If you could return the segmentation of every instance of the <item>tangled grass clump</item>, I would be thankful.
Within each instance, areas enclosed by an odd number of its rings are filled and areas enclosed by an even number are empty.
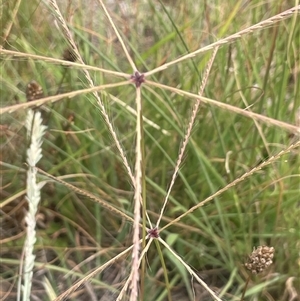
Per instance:
[[[19,298],[30,299],[17,272],[23,261],[23,230],[29,227],[23,221],[28,208],[25,196],[24,142],[22,131],[24,109],[39,107],[48,115],[48,129],[43,146],[44,155],[38,167],[28,166],[31,171],[38,172],[42,183],[47,182],[42,191],[41,203],[36,218],[35,258],[31,257],[32,273],[31,299],[43,300],[45,293],[49,300],[206,300],[237,300],[249,297],[267,296],[273,299],[292,300],[299,296],[289,279],[296,277],[293,266],[298,259],[297,216],[299,209],[299,122],[297,113],[300,107],[299,94],[299,41],[295,38],[300,32],[299,5],[284,9],[283,3],[268,11],[268,4],[228,1],[228,7],[220,2],[199,7],[191,0],[188,6],[177,2],[173,5],[163,1],[107,3],[101,0],[75,3],[49,0],[29,8],[21,0],[6,4],[9,12],[4,25],[1,57],[3,100],[0,111],[3,127],[2,183],[4,201],[0,204],[3,213],[2,261],[3,295],[12,300]],[[268,278],[250,281],[242,265],[242,258],[255,245],[259,245],[244,267],[258,273],[268,267]],[[271,266],[275,247],[278,260]],[[20,102],[25,91],[28,102]],[[244,291],[249,283],[252,290]],[[22,83],[31,81],[29,86]]]

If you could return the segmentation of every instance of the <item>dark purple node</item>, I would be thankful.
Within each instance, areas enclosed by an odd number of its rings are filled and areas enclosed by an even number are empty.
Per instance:
[[[131,76],[132,83],[133,82],[134,82],[136,86],[136,87],[140,87],[143,82],[145,82],[145,79],[144,74],[142,74],[137,71]]]
[[[149,237],[154,238],[159,238],[159,232],[157,228],[153,228],[153,229],[148,230],[148,233]]]

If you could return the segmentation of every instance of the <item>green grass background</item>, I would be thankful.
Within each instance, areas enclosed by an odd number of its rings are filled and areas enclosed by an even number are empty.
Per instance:
[[[242,265],[254,246],[267,244],[275,248],[275,263],[261,276],[252,277],[246,296],[247,300],[293,300],[286,284],[294,276],[293,286],[299,299],[300,232],[299,221],[299,154],[295,151],[286,155],[191,214],[161,234],[177,253],[213,288],[227,288],[223,300],[239,300],[248,273]],[[117,5],[108,5],[112,17],[139,70],[144,72],[270,17],[299,3],[295,1],[150,1],[123,1]],[[243,37],[219,49],[203,96],[243,108],[251,104],[251,111],[299,126],[299,71],[300,27],[299,17],[294,17]],[[132,225],[61,185],[51,182],[42,189],[42,201],[39,209],[36,251],[37,261],[32,294],[43,300],[51,299],[38,275],[46,276],[56,295],[68,288],[77,278],[63,277],[71,270],[81,275],[100,265],[131,244]],[[284,149],[299,138],[279,127],[258,122],[261,133],[252,120],[212,106],[202,105],[182,165],[163,218],[162,226],[266,159]],[[43,146],[43,157],[39,165],[44,170],[102,198],[131,215],[133,210],[133,189],[114,144],[91,94],[85,94],[47,106],[43,113],[48,129]],[[144,123],[145,160],[147,211],[155,224],[169,183],[191,112],[193,100],[159,89],[142,88],[143,115],[171,134],[167,135]],[[100,6],[92,1],[77,1],[68,6],[68,1],[61,1],[61,10],[71,29],[85,64],[132,74],[131,68]],[[12,20],[12,29],[3,48],[61,59],[67,43],[56,26],[47,3],[32,0],[30,4],[23,0],[13,21],[11,13],[17,1],[2,2],[2,29]],[[80,69],[69,68],[47,62],[1,55],[1,107],[24,102],[26,85],[33,79],[39,82],[48,96],[88,87]],[[25,156],[26,150],[25,109],[1,116],[2,201],[25,189],[26,175]],[[16,283],[25,235],[20,234],[24,229],[23,217],[26,202],[23,194],[2,208],[1,227],[1,263],[2,293],[12,289],[6,300],[16,300]],[[101,95],[112,122],[132,167],[135,160],[135,116],[113,101],[112,95],[134,108],[134,86],[127,86],[107,90]],[[210,52],[173,66],[152,76],[151,80],[197,94]],[[171,290],[175,300],[192,300],[192,286],[199,300],[210,300],[172,256],[164,249]],[[166,285],[161,272],[162,266],[153,245],[147,255],[146,293],[140,300],[166,300]],[[120,289],[131,260],[129,256],[115,264],[91,282],[91,287],[98,301],[105,292]],[[91,71],[95,85],[117,82],[118,78]],[[83,300],[88,293],[83,287],[71,300]],[[225,171],[225,160],[229,151],[229,174]],[[91,255],[96,255],[80,267],[73,268]]]

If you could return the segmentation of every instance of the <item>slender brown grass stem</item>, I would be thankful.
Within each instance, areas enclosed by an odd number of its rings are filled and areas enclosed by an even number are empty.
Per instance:
[[[242,294],[240,301],[244,301],[244,298],[247,288],[248,285],[250,280],[250,275],[248,275],[244,288]]]

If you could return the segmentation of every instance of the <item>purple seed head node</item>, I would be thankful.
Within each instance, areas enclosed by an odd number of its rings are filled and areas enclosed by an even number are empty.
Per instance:
[[[140,73],[137,71],[135,71],[135,72],[131,77],[132,82],[135,83],[136,87],[140,87],[143,82],[145,82],[145,78],[144,74]]]

